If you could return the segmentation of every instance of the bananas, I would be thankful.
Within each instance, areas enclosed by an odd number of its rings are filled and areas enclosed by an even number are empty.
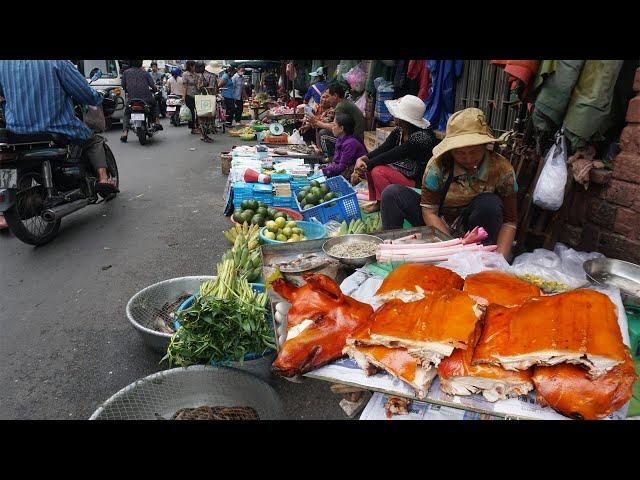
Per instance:
[[[262,273],[262,263],[261,254],[259,248],[259,233],[260,227],[257,225],[250,225],[246,222],[242,225],[237,224],[228,231],[223,232],[225,237],[233,247],[222,256],[223,261],[233,260],[238,274],[245,277],[248,282],[254,282],[258,280]]]
[[[224,236],[233,247],[237,250],[238,245],[247,244],[250,248],[251,251],[259,246],[259,233],[260,227],[257,225],[250,225],[246,222],[242,225],[236,224],[234,227],[227,231],[223,232]]]

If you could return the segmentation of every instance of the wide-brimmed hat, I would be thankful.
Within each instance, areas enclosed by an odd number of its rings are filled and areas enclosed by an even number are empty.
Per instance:
[[[309,76],[313,77],[318,76],[324,76],[324,71],[323,67],[320,67],[316,69],[316,70],[309,73]]]
[[[218,74],[223,71],[223,67],[222,67],[221,63],[215,61],[211,61],[205,68],[206,71],[213,74]]]
[[[423,118],[426,108],[425,104],[419,97],[412,95],[407,95],[395,100],[386,100],[385,104],[390,114],[394,117],[408,122],[420,128],[424,129],[429,128],[430,124],[428,121]]]
[[[447,152],[457,148],[487,144],[501,141],[495,137],[486,119],[484,112],[477,108],[468,108],[454,113],[448,120],[446,128],[445,137],[438,145],[433,148],[433,157],[439,157]]]

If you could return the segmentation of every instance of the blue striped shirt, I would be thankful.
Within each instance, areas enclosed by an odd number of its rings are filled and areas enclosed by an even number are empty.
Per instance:
[[[73,139],[86,140],[92,136],[92,132],[74,113],[73,99],[81,104],[97,106],[102,103],[102,96],[90,87],[84,77],[69,60],[0,60],[0,96],[5,98],[5,113],[6,127],[9,131],[19,134],[52,133],[63,135]]]

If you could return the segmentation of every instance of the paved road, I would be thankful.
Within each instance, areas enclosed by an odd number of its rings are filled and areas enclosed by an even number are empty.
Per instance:
[[[119,143],[117,129],[105,134],[117,159],[121,176],[121,195],[114,201],[77,212],[63,220],[60,236],[48,246],[33,248],[6,234],[0,235],[0,277],[2,281],[0,301],[0,419],[85,419],[108,397],[131,382],[168,367],[158,363],[161,357],[146,348],[125,317],[125,305],[129,298],[143,287],[164,279],[187,275],[211,274],[227,245],[221,233],[230,223],[222,214],[222,195],[226,179],[220,172],[219,153],[230,148],[233,139],[219,133],[214,144],[204,144],[185,127],[175,128],[164,121],[165,129],[143,148],[132,135],[128,144]],[[275,377],[272,383],[281,395],[291,419],[346,419],[327,383],[310,380],[298,385]]]

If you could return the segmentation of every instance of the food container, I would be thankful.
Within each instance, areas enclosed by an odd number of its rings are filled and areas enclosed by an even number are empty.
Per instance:
[[[314,222],[300,221],[296,221],[296,223],[304,232],[308,240],[315,240],[325,238],[327,233],[326,228],[322,225]],[[265,226],[260,230],[259,235],[260,239],[263,244],[281,244],[287,242],[283,242],[276,240],[271,240],[265,236],[266,231],[267,231]]]
[[[322,246],[323,252],[329,257],[337,260],[346,265],[353,267],[362,267],[368,263],[375,261],[376,257],[375,253],[367,257],[353,258],[338,257],[329,253],[329,250],[336,245],[346,245],[365,241],[379,244],[384,243],[382,239],[373,235],[361,234],[352,234],[332,238],[326,241]]]
[[[640,266],[632,263],[620,260],[601,257],[584,262],[583,267],[588,278],[592,281],[596,283],[615,287],[620,289],[623,303],[640,306]]]
[[[286,214],[291,220],[298,221],[302,220],[303,218],[302,214],[294,210],[288,208],[280,207],[273,207],[274,210],[282,212]],[[233,219],[233,215],[229,217],[231,223],[235,224],[239,223]]]

